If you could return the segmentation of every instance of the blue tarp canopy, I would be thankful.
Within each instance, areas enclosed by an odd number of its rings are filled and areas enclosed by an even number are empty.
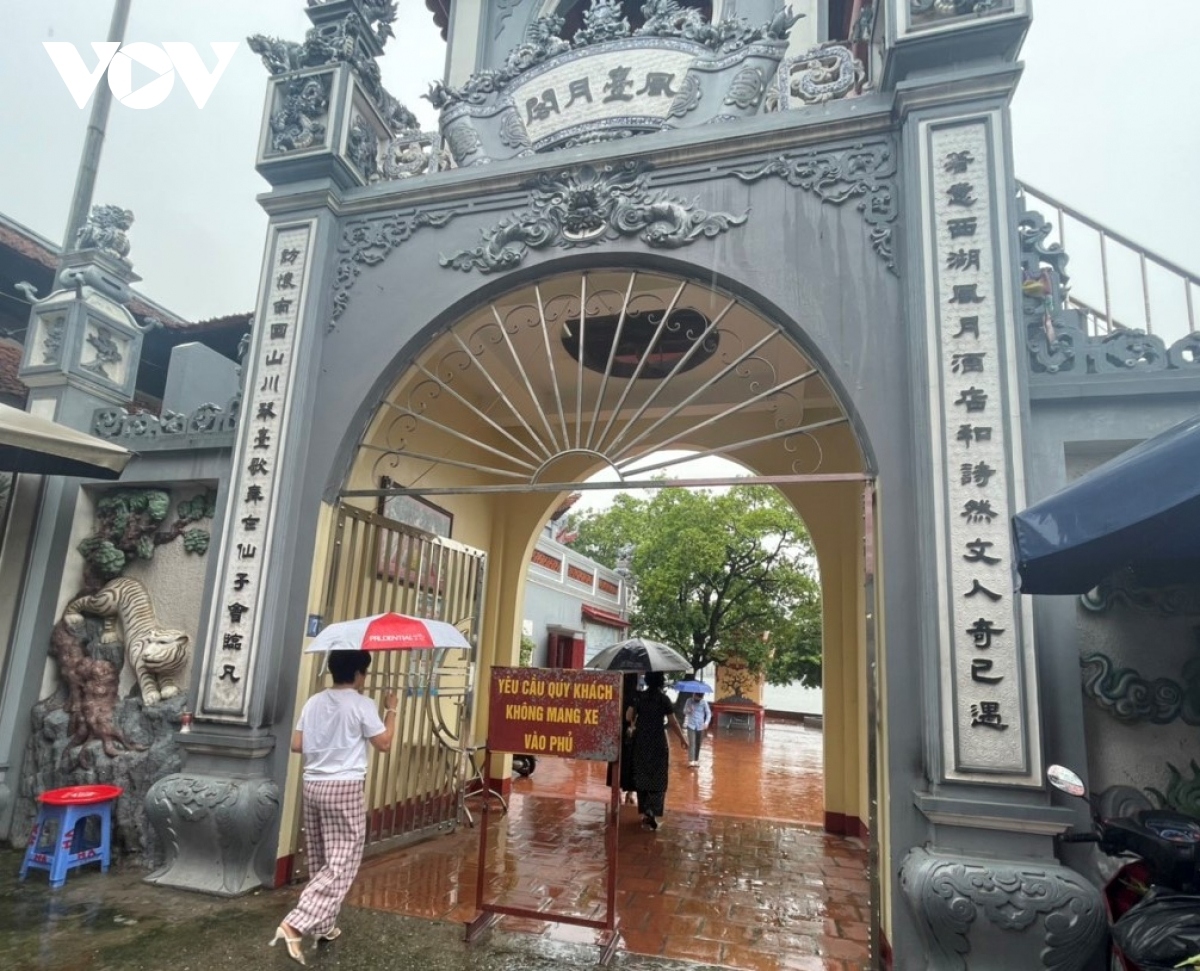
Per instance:
[[[1159,586],[1200,580],[1200,414],[1137,445],[1013,517],[1014,550],[1023,592],[1035,594],[1083,594],[1120,569],[1131,568],[1142,585]]]

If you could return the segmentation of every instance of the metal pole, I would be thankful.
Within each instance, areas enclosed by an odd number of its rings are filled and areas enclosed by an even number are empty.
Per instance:
[[[63,255],[76,249],[77,237],[87,218],[92,202],[98,167],[112,95],[111,89],[107,83],[99,83],[96,89],[67,224],[62,249]],[[123,42],[131,0],[115,0],[108,38],[109,42]]]

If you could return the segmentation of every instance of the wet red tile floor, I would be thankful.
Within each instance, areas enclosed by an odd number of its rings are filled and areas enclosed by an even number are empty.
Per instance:
[[[866,849],[859,840],[826,835],[819,827],[823,818],[821,733],[798,723],[768,720],[762,739],[727,728],[707,736],[699,768],[689,768],[678,747],[673,749],[666,815],[658,832],[644,831],[634,806],[623,806],[619,833],[617,909],[621,946],[631,952],[757,971],[857,971],[868,967],[869,893]],[[606,902],[604,820],[607,797],[604,764],[540,758],[533,776],[515,780],[508,815],[491,812],[485,894],[488,903],[603,920]],[[479,830],[462,825],[455,833],[366,860],[347,902],[405,915],[466,923],[475,916]],[[498,926],[566,941],[599,944],[604,932],[576,925],[505,916]],[[478,820],[479,799],[469,801]]]

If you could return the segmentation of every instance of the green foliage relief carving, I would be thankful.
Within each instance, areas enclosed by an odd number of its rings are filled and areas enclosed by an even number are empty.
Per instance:
[[[198,555],[206,554],[210,541],[209,531],[201,528],[186,528],[203,519],[211,519],[215,513],[216,491],[210,489],[176,505],[176,519],[164,528],[170,512],[170,499],[167,491],[155,489],[127,489],[106,493],[96,504],[94,533],[79,544],[78,550],[85,560],[84,585],[86,591],[97,590],[109,580],[121,575],[133,560],[152,560],[155,549],[182,536],[185,552]]]

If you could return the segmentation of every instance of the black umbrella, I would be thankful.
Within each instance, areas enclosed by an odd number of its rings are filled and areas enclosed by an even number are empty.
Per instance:
[[[692,666],[688,659],[666,644],[643,638],[633,638],[607,647],[586,663],[586,667],[604,670],[651,672],[691,671]]]
[[[1140,583],[1149,586],[1186,582],[1200,576],[1200,416],[1196,416],[1144,441],[1013,517],[1014,550],[1023,592],[1041,594],[1083,594],[1120,569],[1132,568]]]

